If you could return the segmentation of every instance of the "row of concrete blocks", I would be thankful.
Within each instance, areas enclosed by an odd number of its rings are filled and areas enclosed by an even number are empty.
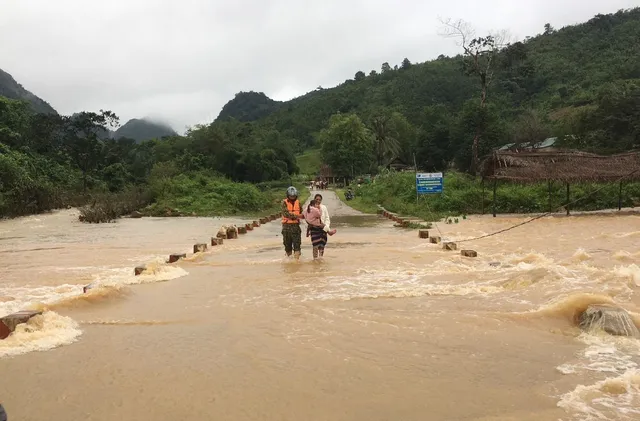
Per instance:
[[[442,242],[441,237],[439,236],[430,236],[428,230],[419,230],[418,233],[419,238],[424,239],[429,239],[432,244],[442,244],[444,250],[451,251],[457,251],[457,244],[454,242]],[[406,227],[408,227],[415,219],[399,217],[397,214],[389,212],[380,206],[378,213],[383,216],[394,221],[400,225]],[[461,250],[461,255],[467,257],[477,257],[477,252],[473,250]]]
[[[278,214],[273,214],[239,227],[234,226],[227,229],[224,235],[220,232],[215,236],[211,238],[211,246],[217,246],[223,244],[224,239],[237,239],[239,234],[246,234],[250,231],[259,226],[275,220],[282,215]],[[42,311],[23,310],[4,316],[0,318],[0,340],[6,339],[11,333],[15,331],[17,325],[28,322],[33,317],[42,314]],[[206,243],[194,244],[193,253],[206,252],[209,246]],[[181,259],[187,257],[185,253],[170,254],[168,263],[174,263]],[[141,265],[134,268],[134,274],[137,276],[143,274],[147,268],[146,265]],[[83,294],[89,290],[95,287],[92,283],[83,287]]]
[[[425,222],[414,218],[404,218],[397,215],[399,214],[388,212],[384,208],[380,208],[377,213],[381,215],[392,220],[402,227],[409,227],[411,223],[416,223],[421,224],[419,223]]]
[[[237,239],[239,235],[243,235],[262,225],[275,220],[281,216],[281,213],[276,213],[253,221],[242,226],[236,226],[222,227],[215,237],[211,237],[210,244],[211,247],[223,245],[225,239]],[[198,243],[193,246],[193,254],[206,252],[209,246],[207,243]],[[186,253],[175,253],[170,255],[167,263],[174,263],[181,259],[186,258]],[[143,265],[135,268],[134,271],[136,276],[142,274],[147,267]]]

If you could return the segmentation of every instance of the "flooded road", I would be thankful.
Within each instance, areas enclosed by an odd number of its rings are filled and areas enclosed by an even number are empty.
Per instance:
[[[26,307],[46,310],[0,344],[0,399],[12,420],[268,420],[470,420],[477,421],[640,420],[640,341],[580,333],[573,318],[590,303],[615,303],[637,315],[640,310],[640,216],[546,217],[503,234],[462,244],[479,252],[474,260],[419,239],[415,231],[395,228],[387,219],[361,215],[340,203],[332,192],[322,192],[338,233],[330,239],[323,261],[312,261],[309,239],[304,237],[301,262],[285,259],[277,220],[212,250],[172,265],[162,263],[169,253],[190,252],[194,243],[207,241],[223,223],[239,223],[243,220],[203,218],[146,218],[103,225],[83,225],[71,211],[0,222],[0,316]],[[460,240],[494,232],[524,220],[516,217],[491,218],[482,216],[438,226],[446,239]],[[133,266],[150,262],[151,273],[134,277]],[[81,287],[91,281],[100,286],[83,295]]]

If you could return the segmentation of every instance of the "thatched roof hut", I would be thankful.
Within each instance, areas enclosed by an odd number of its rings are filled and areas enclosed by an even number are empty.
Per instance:
[[[567,183],[586,182],[607,182],[623,180],[640,180],[640,152],[634,152],[605,156],[576,151],[564,150],[553,152],[516,152],[497,150],[484,160],[481,166],[481,174],[483,178],[493,180],[502,180],[514,182],[524,182],[559,181]]]

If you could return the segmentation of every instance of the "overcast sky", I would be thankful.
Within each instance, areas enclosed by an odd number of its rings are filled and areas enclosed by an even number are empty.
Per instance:
[[[226,102],[238,91],[262,91],[274,99],[285,100],[321,86],[330,87],[354,76],[356,71],[379,70],[381,63],[399,64],[405,56],[415,63],[458,52],[455,41],[437,36],[440,28],[439,17],[461,18],[471,23],[480,34],[489,30],[507,29],[518,39],[541,33],[547,21],[557,28],[585,21],[599,13],[609,13],[636,6],[639,0],[327,0],[320,1],[285,0],[0,0],[0,68],[8,72],[27,89],[47,101],[61,114],[109,109],[120,116],[122,124],[129,119],[149,116],[162,118],[182,133],[187,126],[212,121]]]

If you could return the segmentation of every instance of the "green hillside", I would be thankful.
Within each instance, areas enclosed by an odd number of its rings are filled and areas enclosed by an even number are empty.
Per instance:
[[[278,109],[280,102],[271,99],[261,92],[252,92],[238,92],[233,99],[224,105],[216,120],[221,121],[233,119],[243,122],[253,121],[264,117],[272,113]]]
[[[312,176],[318,173],[322,162],[321,151],[318,149],[310,149],[302,153],[297,155],[296,158],[297,165],[298,165],[300,174]]]
[[[638,94],[640,78],[640,8],[607,15],[598,15],[585,23],[556,30],[548,24],[540,34],[500,49],[495,56],[491,70],[494,74],[485,107],[480,106],[481,85],[478,74],[468,74],[470,58],[462,53],[455,57],[441,57],[425,63],[412,64],[407,59],[396,69],[385,63],[379,71],[371,71],[367,76],[361,70],[351,79],[333,88],[317,90],[282,104],[265,117],[255,119],[256,124],[277,130],[285,136],[297,140],[299,151],[318,146],[318,133],[327,127],[331,115],[355,113],[371,132],[375,132],[373,120],[377,117],[388,119],[393,112],[399,112],[411,125],[400,141],[405,143],[397,155],[410,162],[416,153],[418,165],[430,169],[441,169],[453,162],[460,170],[468,170],[471,163],[471,142],[477,131],[481,131],[480,156],[495,146],[513,142],[541,141],[548,136],[575,135],[566,145],[606,153],[640,147]],[[398,137],[399,133],[392,130],[389,137]]]
[[[132,119],[117,129],[113,135],[115,139],[125,138],[132,139],[139,142],[144,140],[159,139],[168,136],[173,136],[178,135],[169,125],[144,119]]]

